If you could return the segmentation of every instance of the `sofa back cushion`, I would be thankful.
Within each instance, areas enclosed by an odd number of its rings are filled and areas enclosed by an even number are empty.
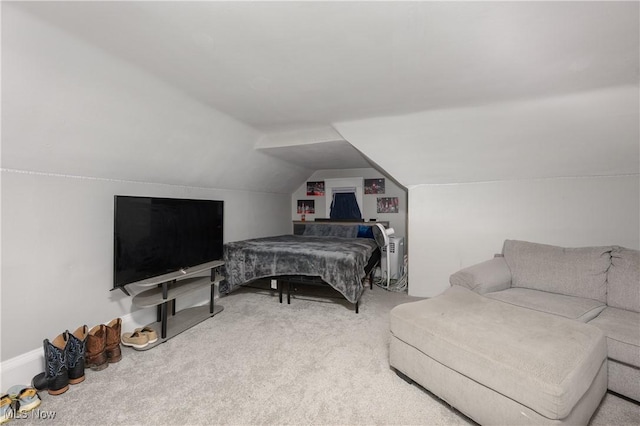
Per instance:
[[[583,297],[607,303],[607,271],[611,264],[611,255],[612,247],[599,247],[567,248],[514,240],[506,240],[503,249],[503,253],[512,275],[512,287],[520,287],[579,297]]]
[[[612,264],[608,274],[608,283],[607,304],[613,307],[632,311],[636,312],[640,312],[640,251],[618,247],[614,247],[612,251]]]

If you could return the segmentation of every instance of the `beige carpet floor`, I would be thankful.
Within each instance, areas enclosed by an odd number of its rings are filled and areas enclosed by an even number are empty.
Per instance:
[[[60,396],[50,396],[43,391],[41,408],[22,419],[13,419],[9,425],[50,424],[61,425],[208,424],[359,425],[363,424],[442,425],[465,425],[473,422],[418,386],[405,383],[388,366],[388,312],[394,306],[414,299],[402,293],[391,293],[375,287],[364,292],[359,315],[347,301],[316,296],[308,291],[296,293],[291,305],[278,303],[277,294],[267,290],[243,289],[220,299],[224,311],[149,351],[136,351],[123,347],[123,360],[99,372],[87,371],[86,380]],[[608,393],[592,420],[591,425],[640,425],[640,406]],[[54,413],[55,419],[41,419],[48,413]]]

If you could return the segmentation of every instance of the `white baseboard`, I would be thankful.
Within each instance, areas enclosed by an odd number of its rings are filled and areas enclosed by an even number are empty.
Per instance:
[[[30,385],[33,377],[38,374],[44,371],[44,350],[42,346],[38,348],[0,363],[0,395],[12,386],[17,385]],[[141,309],[134,312],[122,316],[122,332],[132,331],[136,328],[152,323],[156,321],[156,309]],[[185,306],[199,306],[210,303],[208,297],[206,299],[186,297],[179,302],[186,302]],[[215,300],[219,297],[216,286]]]
[[[33,377],[40,372],[44,371],[44,359],[43,348],[39,348],[5,361],[0,364],[0,392],[5,393],[12,385],[24,384],[22,385],[30,384]]]

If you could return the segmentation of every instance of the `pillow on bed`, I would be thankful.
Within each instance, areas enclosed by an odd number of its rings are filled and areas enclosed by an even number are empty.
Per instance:
[[[358,232],[357,237],[360,238],[369,238],[374,239],[373,231],[371,226],[362,225],[358,225]]]
[[[347,238],[356,238],[358,234],[358,227],[353,225],[334,225],[306,224],[304,231],[302,235],[307,236],[329,236]]]

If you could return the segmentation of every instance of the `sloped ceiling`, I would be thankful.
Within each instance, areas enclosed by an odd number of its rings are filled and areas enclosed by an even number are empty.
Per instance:
[[[2,3],[2,172],[23,172],[185,186],[289,194],[314,171],[265,154],[254,148],[262,135],[257,130],[202,103],[145,71],[23,11]]]
[[[233,117],[265,134],[385,116],[396,116],[425,111],[471,107],[584,92],[615,86],[638,85],[638,2],[106,2],[24,2],[20,7],[85,41],[156,76],[200,102]],[[324,162],[345,157],[335,144],[324,144],[324,154],[320,154],[321,147],[308,144],[298,148],[270,147],[267,153],[306,168],[320,167],[312,159]],[[366,145],[357,147],[366,154]]]

